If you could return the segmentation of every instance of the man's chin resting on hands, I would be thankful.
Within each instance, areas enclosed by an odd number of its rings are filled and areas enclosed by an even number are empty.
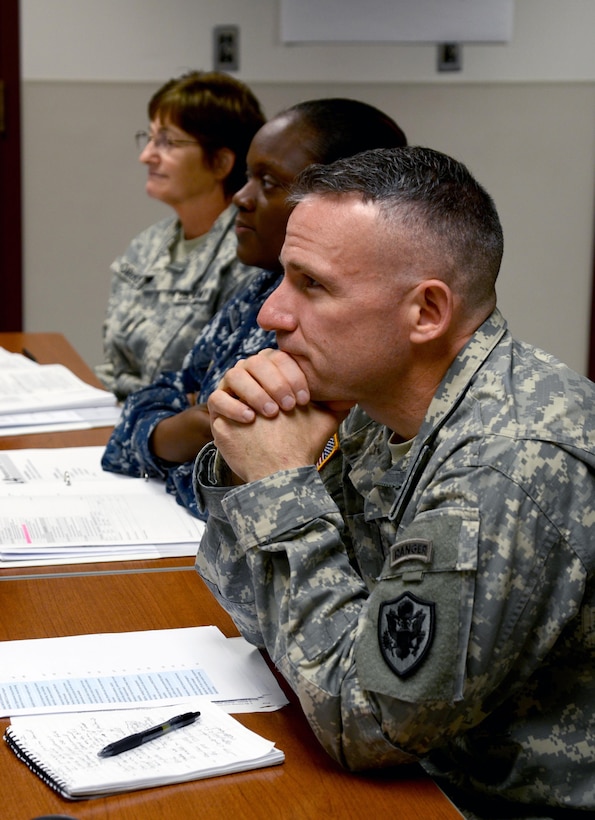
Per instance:
[[[312,402],[306,378],[296,361],[282,351],[267,349],[252,357],[241,361],[224,376],[217,390],[212,393],[208,402],[214,444],[234,475],[234,484],[256,481],[279,471],[311,465],[316,463],[326,443],[336,431],[347,410],[331,410],[327,404]]]

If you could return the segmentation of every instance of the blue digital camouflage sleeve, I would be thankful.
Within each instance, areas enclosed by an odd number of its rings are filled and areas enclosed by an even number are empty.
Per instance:
[[[103,454],[101,463],[103,470],[136,477],[159,477],[165,481],[167,491],[174,495],[179,503],[199,518],[192,482],[193,461],[182,464],[172,464],[157,457],[151,452],[150,441],[153,430],[161,421],[190,407],[186,392],[193,392],[186,373],[163,372],[154,383],[130,395],[124,403],[121,417],[110,438]]]
[[[155,457],[150,448],[150,436],[159,422],[190,407],[188,395],[192,395],[197,403],[204,404],[226,371],[240,359],[253,354],[264,348],[277,346],[274,331],[263,331],[258,325],[257,318],[261,305],[278,284],[280,277],[279,272],[263,270],[239,293],[227,302],[224,306],[203,329],[185,358],[181,370],[162,373],[152,384],[131,394],[124,403],[122,416],[109,441],[103,456],[102,465],[106,470],[127,475],[160,477],[165,480],[167,491],[173,494],[179,503],[198,517],[206,519],[206,511],[199,512],[192,483],[193,460],[182,464],[173,464]]]

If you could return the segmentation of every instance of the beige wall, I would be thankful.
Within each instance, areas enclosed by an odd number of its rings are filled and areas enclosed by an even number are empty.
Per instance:
[[[460,158],[493,195],[502,218],[505,235],[505,253],[499,288],[500,303],[515,334],[547,349],[581,372],[586,371],[592,260],[595,163],[595,82],[449,83],[431,83],[251,83],[269,115],[300,99],[325,96],[352,96],[379,106],[398,119],[412,143],[428,145]],[[133,132],[146,125],[146,102],[159,83],[25,80],[23,86],[25,282],[25,329],[62,331],[92,366],[101,359],[101,326],[109,284],[109,264],[123,250],[135,233],[170,211],[144,195],[144,171],[137,161]]]

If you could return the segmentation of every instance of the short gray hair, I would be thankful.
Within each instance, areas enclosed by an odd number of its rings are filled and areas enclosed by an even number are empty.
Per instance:
[[[406,229],[409,238],[413,238],[421,253],[440,261],[443,279],[458,291],[470,307],[495,300],[495,287],[503,252],[503,235],[500,220],[492,198],[474,178],[463,164],[453,158],[429,148],[411,146],[402,148],[369,150],[331,164],[309,166],[297,178],[290,192],[290,201],[295,205],[311,195],[327,196],[349,194],[359,195],[365,203],[375,203],[389,225]]]

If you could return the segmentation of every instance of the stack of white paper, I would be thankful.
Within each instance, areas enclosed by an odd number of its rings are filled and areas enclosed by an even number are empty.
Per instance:
[[[259,651],[241,637],[228,638],[215,626],[194,627],[117,633],[107,633],[9,641],[0,641],[0,716],[125,708],[144,706],[184,705],[191,700],[202,698],[215,702],[230,713],[266,711],[276,710],[288,702]]]
[[[259,651],[240,637],[228,639],[214,626],[175,629],[82,635],[0,642],[0,716],[11,716],[11,725],[4,736],[11,749],[45,782],[69,799],[73,799],[212,776],[277,764],[284,760],[284,753],[228,716],[232,713],[272,711],[280,708],[288,702]],[[190,725],[115,757],[101,758],[97,753],[108,743],[159,724],[187,711],[200,711],[200,718]]]
[[[23,566],[157,558],[195,555],[204,530],[204,523],[195,518],[166,492],[162,481],[128,477],[106,472],[101,469],[102,446],[73,448],[47,448],[0,451],[0,566]]]
[[[94,387],[81,380],[67,368],[59,364],[39,364],[20,354],[11,353],[0,347],[0,436],[13,435],[57,430],[86,429],[93,427],[110,426],[116,423],[120,413],[115,396],[111,392]]]

